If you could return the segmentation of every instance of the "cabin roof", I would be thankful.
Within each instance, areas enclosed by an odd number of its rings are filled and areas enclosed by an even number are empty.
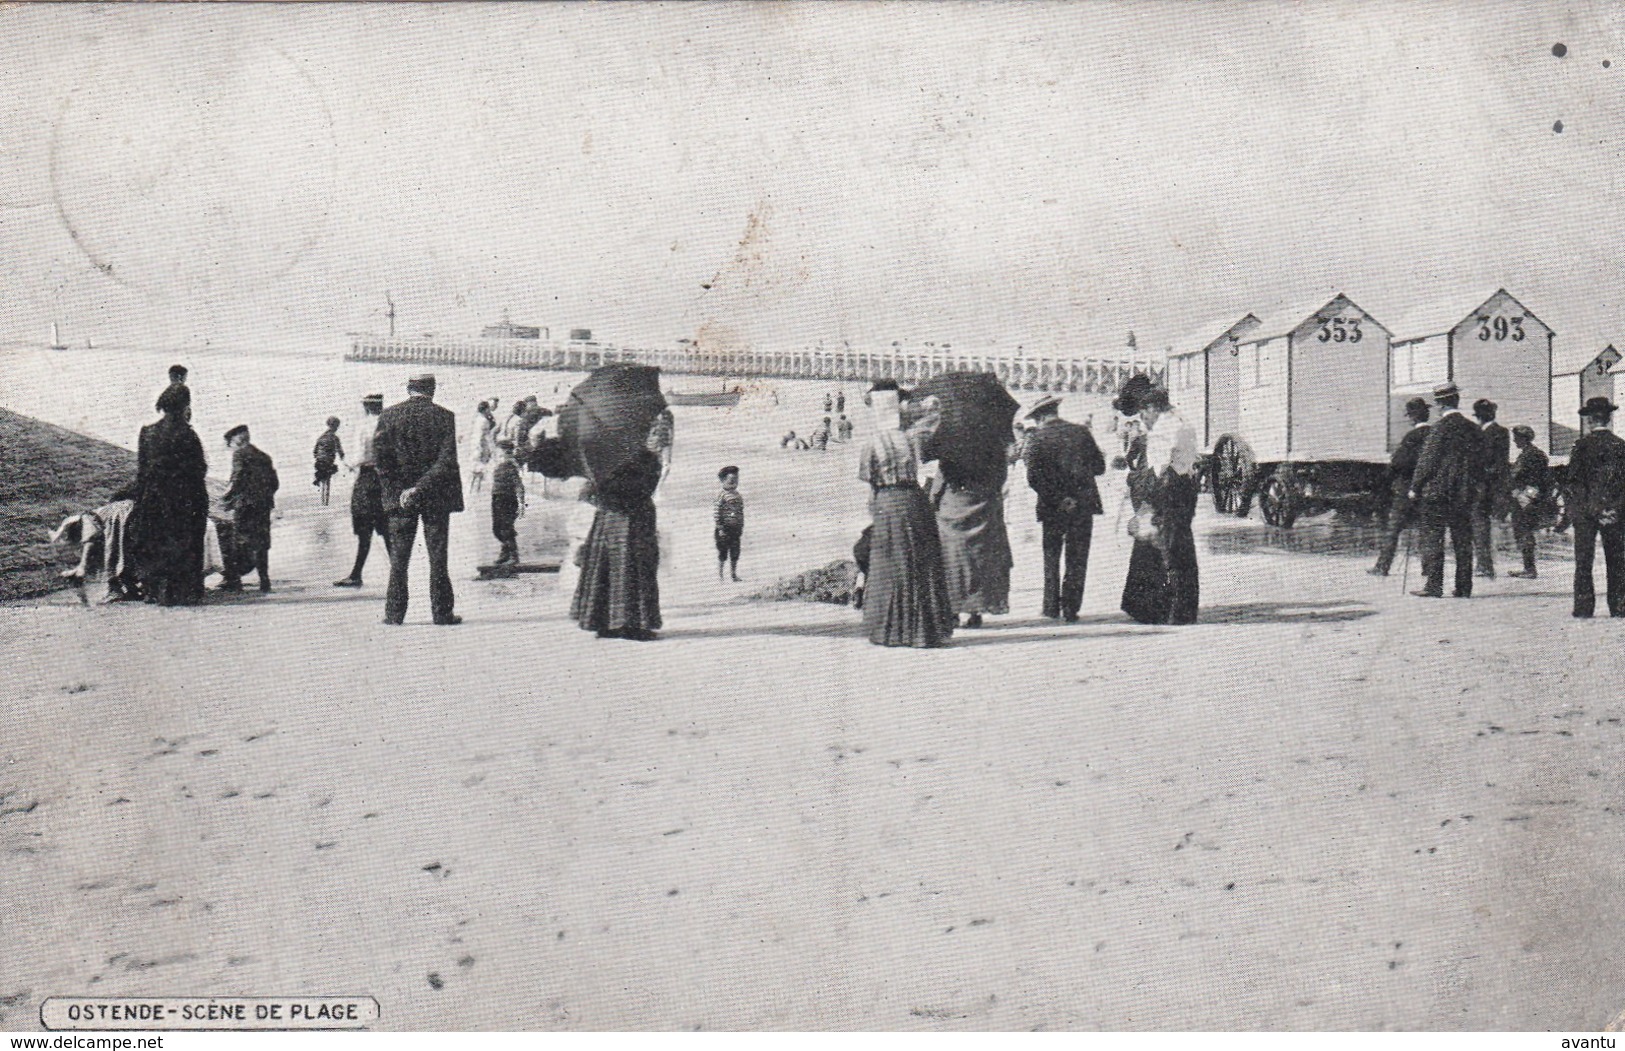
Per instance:
[[[1250,336],[1240,341],[1244,343],[1264,342],[1289,336],[1339,300],[1363,314],[1368,322],[1391,336],[1391,330],[1371,315],[1343,293],[1338,293],[1328,298],[1298,309],[1282,309],[1270,312],[1267,320]]]
[[[1201,353],[1250,322],[1254,330],[1260,321],[1253,313],[1248,313],[1239,318],[1234,315],[1213,318],[1203,325],[1193,329],[1183,338],[1175,342],[1169,357],[1181,357]]]
[[[1549,332],[1553,331],[1549,326],[1504,288],[1500,288],[1486,298],[1474,301],[1472,292],[1462,292],[1448,297],[1434,297],[1405,312],[1394,328],[1397,343],[1406,343],[1450,332],[1498,297],[1504,296],[1522,310],[1526,318],[1532,319]],[[1463,303],[1471,303],[1471,307],[1463,307]]]

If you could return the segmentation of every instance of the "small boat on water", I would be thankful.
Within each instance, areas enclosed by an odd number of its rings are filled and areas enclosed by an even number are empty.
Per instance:
[[[68,350],[67,346],[60,337],[58,323],[53,320],[51,328],[51,338],[50,349],[55,350]]]
[[[688,392],[666,391],[666,399],[669,406],[722,407],[729,408],[737,406],[742,396],[742,391],[737,388],[732,390],[708,392]]]

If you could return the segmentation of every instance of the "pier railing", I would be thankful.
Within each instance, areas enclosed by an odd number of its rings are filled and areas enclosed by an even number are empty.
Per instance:
[[[1113,393],[1131,376],[1141,372],[1162,384],[1167,366],[1164,358],[1125,358],[1016,355],[995,353],[925,351],[891,348],[879,350],[763,349],[719,352],[695,348],[650,350],[594,343],[485,338],[464,340],[356,338],[345,358],[350,361],[574,371],[583,371],[614,362],[654,365],[666,373],[746,380],[761,378],[806,379],[862,383],[890,377],[907,386],[946,372],[964,370],[993,372],[1011,389],[1077,393]]]

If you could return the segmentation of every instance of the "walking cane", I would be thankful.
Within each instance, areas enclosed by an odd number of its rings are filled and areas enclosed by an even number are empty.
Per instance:
[[[1408,571],[1411,558],[1412,546],[1411,531],[1407,528],[1405,538],[1405,555],[1402,570],[1401,590],[1404,595],[1408,590]]]

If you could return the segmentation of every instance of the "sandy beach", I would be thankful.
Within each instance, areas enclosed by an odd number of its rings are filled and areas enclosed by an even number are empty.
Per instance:
[[[754,588],[845,555],[863,511],[853,451],[784,452],[775,436],[816,408],[823,386],[784,385],[779,408],[758,396],[737,411],[680,410],[675,470],[662,496],[664,633],[655,644],[596,640],[574,626],[559,576],[474,583],[472,567],[495,551],[483,507],[453,519],[452,562],[463,626],[431,627],[421,589],[402,629],[380,625],[384,565],[376,553],[363,591],[333,590],[352,553],[342,488],[327,511],[311,505],[299,451],[286,454],[291,499],[272,548],[276,591],[188,609],[80,606],[70,593],[0,608],[0,897],[6,908],[0,1028],[35,1028],[41,998],[64,995],[374,995],[386,1029],[1596,1029],[1624,1007],[1625,888],[1616,861],[1625,854],[1625,716],[1616,625],[1568,617],[1570,564],[1551,540],[1539,581],[1486,580],[1471,601],[1423,601],[1366,574],[1375,533],[1327,516],[1285,531],[1201,512],[1202,623],[1181,629],[1136,626],[1116,610],[1129,544],[1114,516],[1122,480],[1109,471],[1081,622],[1067,627],[1037,617],[1041,568],[1030,494],[1012,477],[1013,612],[935,652],[870,647],[849,608],[744,599]],[[739,462],[749,511],[742,585],[717,583],[708,526],[716,466]],[[558,549],[570,500],[535,493],[521,535],[533,554]]]

